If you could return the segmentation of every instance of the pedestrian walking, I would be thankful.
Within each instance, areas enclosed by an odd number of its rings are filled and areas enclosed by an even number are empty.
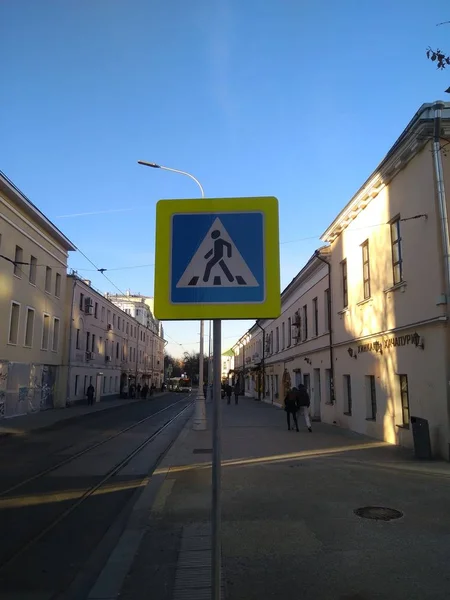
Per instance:
[[[95,389],[91,383],[88,387],[86,392],[88,403],[88,405],[93,405],[94,401],[95,391]]]
[[[297,414],[299,411],[303,414],[308,431],[312,432],[311,424],[309,416],[309,411],[310,401],[308,393],[305,386],[303,384],[299,384],[298,388],[294,387],[288,392],[285,398],[285,409],[287,416],[288,431],[291,429],[291,414],[297,433],[299,430],[297,418]]]
[[[145,385],[142,387],[141,395],[141,398],[146,399],[148,394],[149,388],[147,384],[143,384]]]
[[[235,404],[237,405],[238,403],[240,392],[240,388],[239,383],[236,383],[234,387]]]
[[[233,390],[232,389],[231,385],[227,384],[225,386],[225,394],[227,397],[227,404],[229,405],[231,402],[231,398]]]

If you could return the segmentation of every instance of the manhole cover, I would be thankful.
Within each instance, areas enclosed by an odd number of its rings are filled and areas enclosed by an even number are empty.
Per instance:
[[[196,448],[198,449],[194,449],[193,452],[195,454],[210,454],[212,453],[212,449],[206,448]]]
[[[388,521],[402,517],[403,513],[397,510],[391,508],[383,507],[373,507],[372,506],[359,508],[354,510],[354,512],[358,517],[376,520]]]

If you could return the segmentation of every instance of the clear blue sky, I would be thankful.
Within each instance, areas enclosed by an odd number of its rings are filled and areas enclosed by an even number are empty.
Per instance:
[[[1,0],[0,5],[0,51],[2,67],[0,168],[31,198],[98,267],[112,269],[106,273],[120,289],[153,294],[153,266],[119,270],[121,268],[154,263],[155,204],[159,198],[190,198],[198,196],[196,184],[183,177],[138,166],[135,161],[141,158],[193,172],[211,197],[274,195],[280,200],[280,225],[282,286],[289,282],[320,243],[318,237],[379,162],[421,103],[446,98],[444,91],[450,84],[450,73],[439,73],[425,57],[426,45],[439,46],[450,52],[450,25],[435,27],[440,22],[450,19],[449,3],[439,0],[426,5],[416,0],[325,0],[321,3],[298,0],[215,0],[164,1],[144,0]],[[184,349],[198,349],[198,323],[165,323],[170,353],[181,354]],[[103,291],[116,290],[78,253],[69,262]],[[228,347],[249,327],[249,322],[225,322],[223,347]],[[67,217],[61,215],[120,210],[110,213]]]

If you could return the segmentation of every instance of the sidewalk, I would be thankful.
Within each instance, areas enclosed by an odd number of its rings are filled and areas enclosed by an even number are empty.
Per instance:
[[[450,575],[448,569],[448,547],[450,536],[450,464],[441,462],[415,462],[410,452],[331,426],[315,423],[311,434],[301,422],[301,432],[287,431],[284,412],[267,404],[241,398],[239,406],[223,404],[222,532],[224,597],[230,600],[298,599],[307,600],[399,600],[448,599],[450,595]],[[149,596],[164,600],[209,598],[209,547],[211,432],[193,432],[189,422],[155,474],[163,480],[147,521],[147,530],[120,594],[121,600],[136,600]],[[403,512],[403,517],[389,522],[358,517],[353,510],[368,506],[388,507]]]
[[[76,405],[64,408],[56,408],[18,416],[0,420],[0,437],[7,435],[22,435],[40,429],[51,427],[59,422],[77,418],[81,416],[119,407],[123,405],[130,404],[137,402],[147,402],[168,393],[166,392],[160,392],[153,395],[146,400],[140,399],[122,399],[105,397],[105,399],[91,406],[86,403]]]

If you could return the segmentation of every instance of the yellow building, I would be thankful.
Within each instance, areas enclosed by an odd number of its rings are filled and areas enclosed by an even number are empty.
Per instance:
[[[428,421],[433,452],[448,458],[450,439],[449,421],[450,381],[449,373],[450,359],[449,349],[450,271],[448,210],[450,183],[450,158],[444,149],[450,134],[450,103],[435,103],[422,106],[380,164],[327,229],[321,238],[331,244],[331,264],[332,314],[335,390],[336,401],[334,419],[338,425],[393,443],[411,447],[413,443],[413,423],[419,418]]]
[[[0,332],[0,418],[65,405],[65,396],[59,385],[62,360],[62,337],[66,288],[66,274],[68,253],[76,248],[4,174],[0,173],[0,311],[3,316]]]

